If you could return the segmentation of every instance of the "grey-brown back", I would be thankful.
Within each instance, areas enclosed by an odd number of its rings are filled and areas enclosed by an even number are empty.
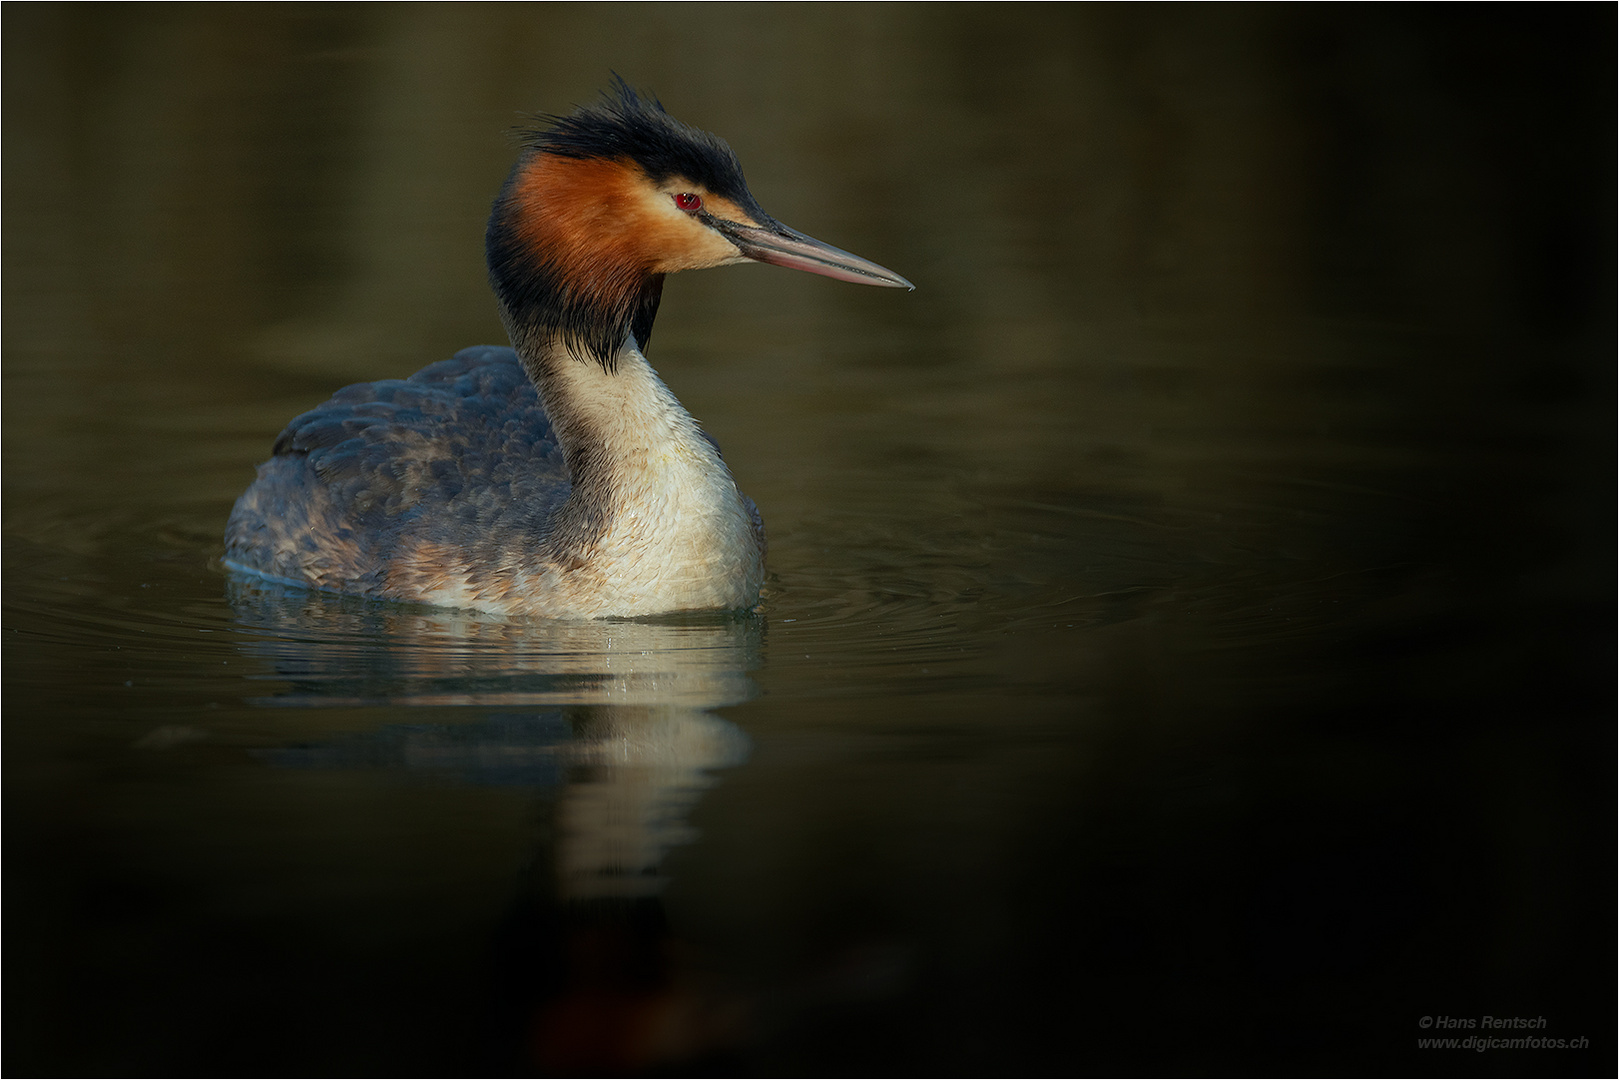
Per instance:
[[[244,568],[319,587],[381,596],[413,591],[413,580],[438,568],[410,565],[413,553],[425,550],[455,551],[472,570],[495,571],[515,553],[536,549],[569,491],[568,470],[533,385],[512,349],[486,346],[466,349],[405,379],[353,385],[291,422],[276,440],[272,459],[260,467],[258,479],[236,503],[226,530],[226,559]]]

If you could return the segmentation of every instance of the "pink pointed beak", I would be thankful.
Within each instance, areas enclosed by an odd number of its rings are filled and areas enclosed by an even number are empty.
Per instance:
[[[825,276],[843,281],[885,287],[900,287],[913,291],[915,286],[905,278],[875,263],[805,235],[773,221],[767,227],[743,224],[704,213],[704,222],[732,241],[747,259]]]

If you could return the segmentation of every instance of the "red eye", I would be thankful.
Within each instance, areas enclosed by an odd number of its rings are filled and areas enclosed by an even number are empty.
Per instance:
[[[689,213],[693,213],[701,209],[703,204],[701,196],[687,192],[675,195],[674,199],[678,208]]]

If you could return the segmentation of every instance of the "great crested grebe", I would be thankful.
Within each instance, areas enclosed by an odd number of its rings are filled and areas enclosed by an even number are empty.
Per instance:
[[[225,562],[235,569],[305,587],[502,614],[571,617],[631,616],[755,606],[762,582],[766,538],[756,506],[738,490],[716,446],[662,383],[645,356],[666,273],[757,261],[864,284],[913,288],[904,277],[777,223],[751,196],[734,153],[722,139],[680,123],[619,79],[611,95],[526,135],[520,157],[494,203],[485,238],[490,280],[513,348],[471,347],[406,379],[353,385],[289,424],[228,519]]]

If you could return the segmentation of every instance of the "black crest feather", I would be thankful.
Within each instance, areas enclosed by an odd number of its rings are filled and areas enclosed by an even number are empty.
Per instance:
[[[750,210],[755,209],[740,164],[730,146],[719,136],[685,124],[669,115],[654,95],[644,98],[616,73],[610,90],[604,92],[600,103],[576,109],[570,116],[540,115],[534,126],[522,133],[522,144],[529,150],[577,159],[629,157],[656,182],[677,175],[698,182],[716,194],[732,199]]]

